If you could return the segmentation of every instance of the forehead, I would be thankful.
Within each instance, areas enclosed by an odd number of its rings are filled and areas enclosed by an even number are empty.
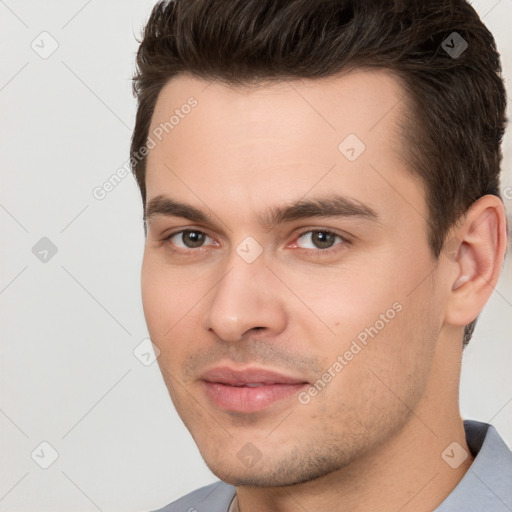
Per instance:
[[[223,201],[251,202],[254,195],[269,201],[295,200],[313,190],[344,192],[360,200],[374,197],[387,188],[380,201],[395,200],[389,192],[397,187],[411,189],[409,195],[416,195],[421,185],[410,173],[402,157],[403,146],[401,131],[407,113],[404,90],[392,74],[383,70],[359,70],[322,79],[283,81],[252,86],[231,86],[217,81],[209,82],[183,75],[174,78],[164,86],[156,102],[149,133],[155,144],[148,156],[146,181],[148,198],[170,191],[197,205],[199,199],[221,191]]]
[[[294,125],[297,120],[310,121],[309,127],[320,133],[339,132],[350,130],[364,134],[380,126],[380,130],[390,127],[399,120],[405,108],[397,108],[405,97],[405,93],[396,76],[389,71],[381,69],[360,69],[320,79],[299,79],[257,83],[253,85],[233,85],[218,81],[205,81],[189,75],[179,75],[168,82],[162,89],[158,97],[153,114],[150,132],[169,121],[172,114],[184,108],[191,97],[197,100],[197,107],[193,107],[193,118],[202,123],[207,120],[213,125],[217,119],[218,128],[225,128],[230,137],[244,136],[235,129],[241,126],[252,129],[254,135],[278,135],[276,122],[284,128],[295,128],[290,135],[304,130],[304,126]],[[180,114],[180,121],[172,126],[175,135],[179,135],[178,125],[184,118]],[[228,117],[232,123],[228,126],[220,126]]]

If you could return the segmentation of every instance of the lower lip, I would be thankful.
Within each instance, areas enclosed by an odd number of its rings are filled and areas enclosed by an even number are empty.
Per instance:
[[[225,410],[246,413],[257,412],[263,410],[275,402],[289,397],[297,393],[308,384],[304,383],[294,384],[272,384],[255,387],[248,387],[244,386],[238,387],[213,382],[203,381],[206,393],[212,402],[220,408]]]

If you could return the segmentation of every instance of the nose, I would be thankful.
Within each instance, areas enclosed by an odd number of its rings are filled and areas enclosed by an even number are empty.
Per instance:
[[[287,320],[286,308],[283,299],[280,295],[280,288],[271,271],[266,266],[262,256],[250,264],[245,261],[236,254],[234,254],[225,273],[211,293],[204,321],[204,326],[207,330],[212,331],[224,341],[235,342],[251,331],[264,331],[267,336],[277,335],[286,328]]]

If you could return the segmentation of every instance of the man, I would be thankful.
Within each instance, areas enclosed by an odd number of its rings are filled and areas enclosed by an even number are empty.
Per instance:
[[[479,314],[497,283],[506,248],[505,210],[499,194],[500,147],[505,125],[505,94],[495,42],[470,5],[462,0],[405,1],[217,0],[178,1],[157,3],[145,28],[138,55],[134,89],[139,102],[132,144],[132,165],[144,202],[146,238],[142,275],[143,306],[151,339],[160,352],[159,365],[173,403],[211,470],[221,481],[187,495],[161,511],[458,511],[512,511],[512,455],[492,425],[461,419],[458,402],[461,356]]]

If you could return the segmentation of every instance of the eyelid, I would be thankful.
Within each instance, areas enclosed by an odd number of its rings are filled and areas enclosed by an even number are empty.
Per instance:
[[[332,234],[340,238],[345,243],[351,243],[351,238],[347,235],[335,229],[331,228],[313,227],[309,227],[311,228],[304,229],[298,232],[294,237],[295,241],[305,235],[309,233],[320,232],[325,233]],[[327,251],[329,249],[324,249],[323,252]],[[322,249],[317,249],[320,250]]]
[[[178,229],[172,230],[161,237],[161,242],[163,243],[170,242],[173,237],[177,235],[181,234],[185,232],[196,232],[201,233],[215,242],[214,244],[209,244],[197,247],[198,248],[185,248],[177,246],[173,244],[173,251],[179,253],[195,253],[199,252],[204,249],[210,245],[214,245],[218,246],[219,244],[215,239],[215,237],[211,236],[206,230],[202,228],[190,227],[181,227]]]
[[[174,236],[181,233],[189,231],[202,233],[209,237],[213,239],[214,237],[209,234],[205,228],[201,228],[194,226],[187,226],[183,227],[172,229],[161,236],[161,240],[168,240]]]

